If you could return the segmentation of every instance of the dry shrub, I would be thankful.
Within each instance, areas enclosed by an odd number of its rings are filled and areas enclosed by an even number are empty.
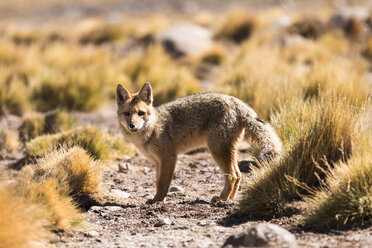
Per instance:
[[[42,111],[46,111],[58,108],[69,110],[76,110],[87,111],[95,109],[105,101],[106,96],[102,91],[102,84],[89,69],[78,68],[72,69],[65,72],[65,74],[58,73],[51,73],[42,79],[39,85],[35,87],[32,94],[32,98],[35,103],[38,110]]]
[[[26,248],[41,245],[51,235],[44,227],[49,224],[47,220],[47,215],[44,208],[40,204],[32,203],[26,198],[18,194],[15,188],[8,184],[12,184],[8,181],[3,179],[4,180],[0,185],[0,246],[10,248]]]
[[[314,191],[312,196],[306,198],[306,210],[304,214],[304,221],[305,225],[318,228],[333,228],[364,227],[372,225],[372,155],[370,152],[371,146],[363,143],[358,152],[351,157],[347,162],[340,162],[335,168],[326,173],[326,182],[323,188],[318,191]]]
[[[337,57],[331,59],[328,63],[322,63],[314,62],[305,85],[305,97],[318,97],[323,94],[327,94],[332,91],[336,93],[340,96],[344,96],[352,103],[360,106],[363,104],[370,94],[371,87],[366,78],[365,73],[367,70],[367,66],[363,61],[355,59],[348,59]]]
[[[257,21],[255,17],[250,13],[246,11],[236,10],[232,10],[234,11],[230,11],[223,21],[220,27],[216,30],[215,37],[218,39],[228,39],[233,41],[237,43],[240,43],[249,38],[257,25]]]
[[[367,58],[371,60],[372,60],[372,37],[367,40],[365,49],[363,51],[363,55]]]
[[[28,108],[28,103],[27,86],[22,78],[16,75],[12,75],[12,72],[8,71],[4,69],[0,69],[0,115],[7,114],[11,114],[22,115]]]
[[[23,177],[19,178],[17,188],[17,194],[22,195],[29,201],[35,204],[38,204],[45,208],[47,215],[48,224],[45,228],[53,230],[67,230],[71,229],[79,223],[82,219],[81,214],[76,205],[68,194],[69,194],[69,190],[68,186],[63,184],[64,182],[60,181],[56,178],[48,178],[36,181],[25,174]]]
[[[107,42],[112,42],[125,38],[127,35],[125,28],[122,25],[118,24],[107,24],[105,25],[101,25],[94,29],[89,31],[89,32],[82,35],[79,41],[83,44],[87,44],[91,43],[95,45],[100,45]]]
[[[19,129],[20,135],[23,141],[29,141],[30,139],[34,138],[43,134],[50,133],[48,134],[64,131],[72,128],[73,122],[70,115],[66,112],[59,110],[51,111],[45,114],[37,113],[30,113],[25,116],[22,125]]]
[[[0,128],[0,158],[3,152],[4,153],[8,153],[18,148],[20,143],[19,140],[18,132],[10,130],[7,130],[3,128]]]
[[[290,27],[288,28],[288,32],[298,34],[306,38],[310,38],[315,39],[319,38],[326,30],[326,25],[321,21],[317,19],[313,18],[309,18],[301,21],[294,24]]]
[[[279,112],[271,118],[272,123],[285,145],[285,153],[282,160],[278,164],[272,165],[263,165],[258,168],[253,168],[250,182],[243,195],[241,202],[241,211],[246,214],[261,215],[271,215],[280,214],[283,209],[283,204],[288,200],[300,197],[302,192],[300,186],[315,187],[319,186],[319,178],[324,177],[324,173],[328,168],[327,164],[333,165],[339,161],[346,161],[354,153],[353,144],[362,138],[363,132],[360,127],[361,123],[360,119],[361,109],[350,105],[345,98],[330,95],[318,101],[313,100],[305,102],[298,100],[292,101],[282,106]]]
[[[132,82],[132,88],[139,89],[143,83],[149,81],[153,87],[154,95],[154,104],[159,105],[179,97],[198,92],[201,90],[200,85],[190,72],[186,68],[176,64],[167,53],[166,54],[161,45],[154,45],[149,47],[143,55],[133,54],[123,62],[123,71],[128,74]]]
[[[316,41],[306,41],[280,48],[261,44],[260,38],[255,37],[243,44],[238,54],[230,60],[222,67],[215,91],[225,93],[236,96],[246,102],[255,109],[258,114],[265,119],[269,117],[271,112],[275,112],[280,104],[295,97],[312,98],[318,98],[330,92],[334,92],[349,99],[352,104],[361,105],[370,94],[371,87],[365,77],[368,67],[362,59],[348,56],[343,47],[348,45],[337,42],[339,49],[328,49],[329,44],[335,43],[335,39],[323,38]]]
[[[355,38],[360,38],[364,32],[366,27],[366,25],[363,20],[360,19],[353,16],[351,16],[346,22],[344,29],[345,34],[352,38],[357,39]]]
[[[69,196],[79,193],[93,194],[98,192],[100,187],[102,176],[102,166],[97,161],[93,161],[86,151],[82,148],[76,146],[66,150],[62,150],[52,152],[39,160],[34,172],[34,177],[36,181],[40,181],[51,178],[56,179],[60,185],[66,185]]]
[[[279,49],[259,46],[256,42],[250,42],[243,45],[242,49],[236,57],[221,70],[220,76],[216,87],[216,91],[235,96],[248,103],[262,118],[267,119],[271,111],[277,108],[282,101],[289,99],[302,94],[302,88],[301,84],[304,74],[301,70],[289,66],[282,57]]]
[[[227,57],[227,52],[224,46],[220,44],[214,44],[212,47],[204,51],[200,54],[194,59],[196,61],[193,63],[204,63],[214,65],[220,65]]]
[[[71,147],[77,145],[83,148],[95,159],[102,159],[100,160],[111,159],[120,155],[133,155],[135,152],[134,147],[118,138],[114,137],[106,133],[95,127],[90,126],[75,129],[52,135],[43,135],[36,138],[27,143],[25,152],[27,156],[35,156],[37,157],[42,156],[62,146],[67,147]]]

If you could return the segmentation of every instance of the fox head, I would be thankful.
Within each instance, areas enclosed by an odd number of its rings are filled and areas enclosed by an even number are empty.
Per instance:
[[[151,85],[146,82],[138,93],[129,93],[122,84],[118,84],[116,91],[118,110],[118,114],[119,122],[122,128],[128,133],[133,133],[138,132],[145,129],[151,123],[151,118],[155,115],[153,105],[152,107],[153,98]]]

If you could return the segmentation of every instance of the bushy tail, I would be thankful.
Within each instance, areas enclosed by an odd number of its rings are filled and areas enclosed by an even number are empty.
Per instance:
[[[260,154],[258,159],[260,163],[264,162],[268,163],[274,161],[279,160],[281,156],[282,148],[282,144],[280,139],[275,132],[273,128],[270,124],[265,122],[256,116],[257,117],[250,117],[245,118],[244,122],[245,126],[245,139],[250,140],[258,144],[261,150]]]

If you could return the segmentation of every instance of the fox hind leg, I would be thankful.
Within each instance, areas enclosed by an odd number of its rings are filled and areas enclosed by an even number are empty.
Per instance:
[[[212,198],[212,202],[223,202],[228,200],[232,197],[235,197],[239,183],[240,179],[240,171],[238,175],[236,170],[237,162],[237,152],[233,144],[229,143],[231,144],[226,144],[222,145],[220,144],[216,146],[209,144],[209,149],[216,163],[218,164],[224,175],[225,184],[220,196],[216,196]]]
[[[234,201],[239,189],[241,178],[241,173],[239,168],[238,165],[237,160],[234,164],[235,175],[237,176],[233,189],[229,197],[230,200]]]

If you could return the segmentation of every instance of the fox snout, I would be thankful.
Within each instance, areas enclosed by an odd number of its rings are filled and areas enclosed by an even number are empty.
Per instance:
[[[134,124],[133,123],[129,123],[128,128],[130,131],[134,132],[138,131],[138,127]]]

